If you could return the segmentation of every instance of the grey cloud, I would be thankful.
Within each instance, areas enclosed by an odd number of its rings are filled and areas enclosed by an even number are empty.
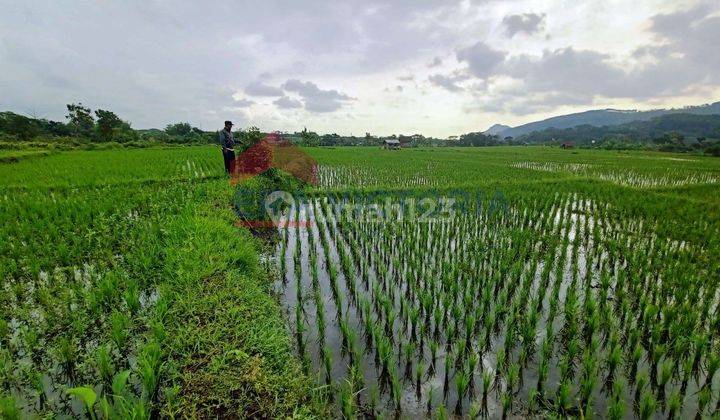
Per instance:
[[[674,13],[657,15],[651,18],[650,30],[658,42],[637,48],[632,54],[633,58],[642,60],[632,66],[622,66],[616,63],[610,55],[590,50],[580,50],[570,47],[545,51],[540,57],[525,54],[509,57],[498,63],[492,60],[477,60],[473,62],[474,57],[487,57],[486,47],[476,48],[474,53],[466,53],[458,57],[468,62],[470,71],[478,77],[485,78],[489,76],[509,76],[520,82],[522,87],[517,93],[492,94],[485,90],[478,92],[476,96],[480,108],[500,109],[517,114],[524,114],[552,110],[555,106],[590,104],[598,97],[613,98],[628,98],[639,101],[699,93],[720,85],[720,49],[715,45],[720,36],[720,7],[711,7],[706,4]]]
[[[686,37],[692,31],[691,27],[708,18],[713,11],[717,11],[717,3],[714,10],[710,3],[703,3],[686,10],[682,10],[667,14],[657,14],[651,18],[651,31],[661,38],[673,40]]]
[[[326,112],[331,112],[339,109],[348,101],[353,99],[349,96],[336,90],[325,90],[321,89],[315,84],[311,82],[304,82],[297,79],[290,79],[282,85],[283,89],[290,92],[294,92],[301,96],[305,102],[305,109],[309,111],[321,113]]]
[[[246,86],[244,91],[247,95],[254,96],[262,96],[275,97],[282,96],[284,93],[282,89],[268,85],[260,81],[255,81]]]
[[[669,45],[646,45],[636,48],[632,53],[632,57],[638,59],[649,57],[666,57],[670,55],[672,51]]]
[[[94,108],[112,109],[138,127],[162,127],[169,122],[183,120],[213,128],[229,116],[244,122],[251,114],[237,109],[251,105],[248,100],[233,101],[233,93],[241,91],[278,100],[287,93],[272,82],[294,78],[297,83],[288,83],[306,110],[325,113],[342,108],[353,101],[344,93],[320,88],[304,80],[345,79],[348,86],[356,75],[408,74],[406,69],[437,67],[432,73],[441,73],[441,64],[450,64],[449,48],[463,46],[454,53],[472,78],[461,84],[454,73],[435,75],[430,82],[448,89],[464,88],[467,95],[498,102],[517,112],[562,102],[592,101],[596,97],[628,97],[642,100],[669,97],[720,84],[720,21],[718,1],[707,1],[702,5],[652,17],[647,27],[654,39],[634,53],[637,65],[617,65],[617,57],[571,47],[549,50],[540,55],[510,55],[482,42],[465,47],[483,31],[482,9],[495,7],[492,2],[472,1],[466,14],[467,3],[456,0],[400,0],[389,2],[350,0],[340,2],[269,0],[245,8],[244,3],[210,0],[200,3],[186,0],[171,2],[128,0],[124,2],[91,2],[72,9],[64,2],[15,2],[0,14],[0,107],[62,120],[66,102],[81,101]],[[542,30],[542,19],[524,17],[508,18],[502,29],[512,36]],[[522,87],[513,98],[493,93],[496,76],[513,77]],[[380,85],[393,88],[397,81],[391,76]],[[589,25],[586,18],[580,18],[577,25]],[[404,82],[415,80],[405,75]]]
[[[547,93],[534,93],[521,91],[516,91],[502,92],[478,99],[472,104],[465,108],[465,112],[472,113],[476,112],[509,113],[516,115],[527,115],[542,112],[549,112],[559,106],[568,105],[589,105],[593,103],[593,99],[592,95],[574,95],[570,94],[553,92]]]
[[[651,20],[651,30],[659,41],[654,50],[650,51],[656,59],[666,61],[679,60],[676,56],[680,56],[685,68],[702,74],[707,82],[720,83],[720,49],[717,44],[720,37],[720,3],[715,2],[702,4],[688,10],[667,14],[655,15]]]
[[[269,73],[275,78],[322,78],[329,75],[345,77],[381,71],[416,59],[419,48],[431,49],[446,45],[456,36],[452,30],[422,23],[431,21],[425,17],[456,7],[461,0],[402,0],[382,3],[353,0],[338,2],[310,0],[299,3],[282,0],[270,0],[247,7],[235,2],[212,0],[201,3],[188,1],[160,2],[130,0],[121,3],[91,2],[80,8],[68,7],[65,2],[22,2],[3,8],[0,23],[0,109],[32,109],[49,118],[63,119],[65,103],[81,100],[88,105],[116,110],[139,127],[161,127],[171,121],[186,120],[198,125],[213,126],[222,120],[222,108],[239,105],[232,100],[232,92],[243,91],[263,96],[281,97],[284,93],[271,86],[253,83],[258,74]],[[323,111],[337,108],[341,100],[328,98],[307,101],[308,109]],[[230,95],[217,92],[232,87]]]
[[[217,41],[216,32],[211,29],[200,35],[189,30],[178,31],[179,26],[166,15],[153,13],[154,3],[89,3],[78,9],[59,2],[46,3],[41,6],[34,2],[26,2],[3,8],[0,23],[0,109],[23,110],[36,110],[41,117],[64,120],[65,103],[80,101],[93,108],[111,109],[138,128],[161,127],[173,121],[189,121],[197,126],[214,127],[224,121],[225,107],[237,106],[232,98],[233,86],[259,72],[254,63],[239,59],[246,51],[239,48],[230,53],[223,51],[224,44]]]
[[[458,61],[467,62],[470,72],[474,75],[480,78],[485,78],[493,74],[498,65],[502,63],[507,53],[493,49],[483,42],[478,42],[469,47],[459,50],[456,54]]]
[[[558,106],[592,104],[597,97],[614,98],[629,98],[639,101],[696,93],[720,84],[720,49],[715,45],[720,37],[720,4],[713,6],[707,3],[686,10],[652,16],[649,27],[657,42],[637,48],[632,54],[633,58],[642,60],[631,66],[619,65],[612,56],[601,52],[570,47],[544,51],[540,57],[526,54],[507,56],[481,42],[458,52],[457,59],[467,63],[469,73],[485,81],[492,76],[508,76],[520,83],[521,88],[513,92],[491,92],[484,88],[473,91],[478,109],[524,114],[549,111]],[[514,25],[510,37],[521,29],[526,32],[527,26]],[[506,24],[517,20],[522,24],[522,19],[506,19]]]
[[[658,62],[625,68],[611,62],[609,56],[593,51],[576,50],[571,47],[553,51],[547,51],[538,59],[522,56],[508,61],[503,67],[507,74],[522,80],[527,89],[534,91],[549,92],[554,91],[575,94],[589,94],[608,97],[642,99],[654,97],[671,96],[685,93],[692,85],[706,82],[712,75],[710,68],[692,65],[687,61],[681,58],[666,57]]]
[[[417,49],[445,46],[458,36],[451,30],[434,25],[420,24],[424,22],[437,22],[427,16],[441,16],[447,11],[458,7],[462,0],[402,0],[387,2],[356,0],[332,2],[317,0],[304,1],[296,7],[288,7],[292,4],[282,0],[271,0],[253,8],[254,19],[246,19],[248,31],[261,34],[267,43],[290,44],[310,66],[319,72],[342,69],[347,72],[378,71],[416,58]]]
[[[506,35],[511,38],[519,33],[524,33],[529,35],[540,31],[544,23],[546,14],[526,13],[524,14],[509,15],[504,17],[502,22],[505,25]]]
[[[301,108],[303,105],[301,101],[285,96],[283,96],[272,102],[279,108],[287,109]]]
[[[447,76],[440,74],[435,74],[430,76],[429,77],[429,81],[433,84],[440,87],[452,92],[459,92],[465,90],[456,83],[464,78],[456,76]]]
[[[525,115],[534,113],[551,111],[559,106],[578,105],[589,105],[593,103],[593,99],[592,95],[582,94],[571,94],[560,92],[551,92],[547,93],[538,93],[525,96],[517,95],[507,101],[506,106],[509,112],[518,115]]]
[[[621,94],[621,82],[625,77],[623,70],[608,63],[609,56],[594,51],[576,50],[570,47],[551,51],[545,51],[541,57],[535,57],[524,55],[510,58],[499,67],[500,73],[522,80],[525,85],[534,91],[552,91],[559,90],[569,92],[580,92],[593,91],[610,96]]]

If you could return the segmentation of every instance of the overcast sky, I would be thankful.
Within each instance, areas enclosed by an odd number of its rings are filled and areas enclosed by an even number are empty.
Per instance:
[[[171,122],[186,121],[207,130],[221,128],[223,119],[233,119],[238,126],[256,125],[263,130],[310,130],[358,135],[403,133],[445,136],[483,130],[495,123],[515,125],[559,114],[606,107],[642,109],[699,104],[720,100],[720,1],[602,0],[550,0],[534,1],[448,0],[160,1],[146,0],[66,1],[0,0],[0,109],[63,120],[66,103],[80,101],[92,108],[111,109],[138,128],[163,127]]]

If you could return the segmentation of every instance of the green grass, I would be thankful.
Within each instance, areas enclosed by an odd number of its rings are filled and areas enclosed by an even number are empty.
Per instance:
[[[368,191],[417,190],[434,189],[440,191],[450,189],[481,190],[491,195],[498,191],[510,199],[538,199],[558,192],[587,194],[591,198],[611,203],[624,213],[622,217],[638,217],[652,220],[658,223],[657,232],[680,240],[713,241],[712,236],[707,234],[709,225],[716,229],[720,228],[720,159],[694,155],[651,152],[589,150],[564,150],[552,147],[536,146],[530,147],[445,148],[405,149],[398,151],[354,147],[336,148],[308,148],[304,149],[320,163],[320,191]],[[526,167],[521,166],[528,163],[537,164]],[[643,180],[653,185],[642,185]]]
[[[44,188],[48,189],[113,186],[154,182],[161,182],[166,184],[177,181],[219,178],[224,174],[223,167],[218,165],[219,148],[209,146],[196,147],[135,149],[113,149],[101,151],[79,151],[57,152],[41,160],[23,160],[14,165],[0,165],[0,177],[3,187],[23,189]]]
[[[653,152],[606,151],[581,149],[569,150],[540,146],[528,147],[440,148],[405,149],[398,151],[380,150],[376,148],[304,148],[310,155],[317,159],[323,168],[341,168],[342,172],[337,180],[323,184],[323,189],[369,187],[399,188],[414,186],[412,182],[422,178],[424,184],[419,186],[448,187],[474,187],[491,185],[542,182],[556,182],[562,180],[599,180],[598,175],[607,175],[605,183],[622,186],[634,186],[631,180],[623,179],[633,175],[667,179],[668,183],[672,181],[684,181],[690,185],[700,184],[708,178],[720,184],[720,160],[711,157]],[[524,168],[522,164],[551,164],[551,168]],[[572,165],[585,165],[588,171],[582,171]],[[696,181],[687,177],[694,175],[703,178]],[[609,175],[618,175],[618,179],[612,179]]]
[[[12,406],[23,416],[78,416],[86,409],[67,394],[72,387],[86,386],[80,394],[98,396],[92,410],[100,416],[179,415],[190,417],[281,417],[297,414],[311,415],[318,410],[310,384],[295,359],[278,303],[269,291],[273,280],[259,262],[260,243],[245,230],[236,227],[232,204],[234,189],[224,177],[219,151],[210,147],[190,148],[59,152],[52,155],[0,166],[0,238],[0,273],[3,279],[0,301],[4,308],[0,321],[0,385],[3,400],[0,417],[11,417]],[[123,384],[123,371],[129,384],[118,396],[114,383]],[[37,376],[45,376],[44,385],[35,386]]]
[[[543,147],[446,148],[387,151],[374,148],[306,148],[319,161],[321,184],[313,189],[313,195],[365,199],[373,193],[421,196],[459,192],[502,198],[510,209],[524,210],[502,219],[483,219],[486,232],[471,217],[460,217],[450,233],[436,225],[423,231],[410,221],[378,225],[361,223],[320,224],[323,233],[313,245],[325,255],[311,253],[317,271],[329,270],[333,299],[323,303],[318,281],[302,290],[306,307],[287,320],[273,290],[275,280],[258,258],[265,244],[235,225],[234,202],[238,192],[225,179],[219,150],[212,146],[55,152],[0,151],[0,201],[0,306],[0,417],[50,417],[79,416],[88,410],[76,395],[99,416],[234,417],[328,416],[327,408],[311,378],[318,372],[321,384],[328,378],[326,362],[353,366],[350,378],[329,378],[346,413],[357,411],[362,381],[371,390],[360,361],[367,330],[373,343],[382,342],[390,373],[391,406],[397,404],[398,390],[424,378],[400,379],[406,366],[420,368],[407,353],[418,348],[417,337],[434,340],[435,309],[444,326],[433,346],[443,356],[449,340],[453,361],[441,357],[433,363],[468,373],[477,361],[464,350],[500,332],[528,343],[536,328],[526,317],[531,302],[547,310],[542,297],[558,305],[553,316],[569,326],[554,330],[548,369],[552,372],[569,351],[566,374],[578,376],[561,389],[547,381],[543,395],[532,399],[552,415],[564,411],[593,386],[593,373],[603,370],[608,343],[614,340],[623,349],[618,374],[631,379],[646,374],[647,363],[676,366],[669,381],[674,387],[687,371],[690,384],[713,364],[707,349],[718,349],[718,306],[691,323],[676,314],[692,314],[698,303],[713,302],[720,245],[720,159],[660,153],[571,150]],[[352,344],[348,352],[334,347],[298,355],[292,329],[316,328],[305,322],[319,300],[324,310],[344,313],[342,337]],[[500,341],[505,367],[476,377],[513,385],[517,393],[522,372],[537,363],[537,346]],[[601,263],[596,280],[578,277],[575,297],[554,295],[561,282],[554,277],[561,263],[577,264],[580,251]],[[428,327],[395,343],[386,342],[383,334],[395,324],[413,325],[412,317]],[[537,295],[523,265],[547,264],[547,295]],[[570,214],[602,221],[599,233],[584,225],[582,239],[569,239]],[[640,406],[649,412],[664,394],[649,386],[639,394]],[[302,284],[293,259],[302,257],[292,243],[282,248],[291,255],[283,272]],[[356,331],[346,325],[348,311],[365,311],[371,318]],[[717,405],[717,385],[702,390],[708,413]],[[415,272],[407,278],[399,278],[389,266],[402,261]],[[506,394],[511,408],[521,410],[526,396]],[[449,385],[467,395],[464,377],[451,376]],[[334,262],[327,253],[344,239],[348,245]],[[565,210],[560,229],[547,220],[556,209]],[[576,211],[570,205],[579,197],[595,204]],[[619,280],[611,267],[630,266],[627,278]],[[449,235],[460,239],[461,250],[448,251]],[[323,331],[337,328],[336,320],[326,313]],[[652,325],[667,325],[674,340],[666,344],[667,336]],[[597,340],[569,337],[589,329]],[[621,315],[630,320],[618,330],[611,327]],[[592,346],[600,346],[600,362],[589,355]],[[305,375],[315,355],[321,366]],[[573,399],[550,406],[558,394]],[[398,305],[411,288],[417,296]],[[484,352],[501,354],[493,342]],[[631,363],[637,347],[640,369]],[[460,404],[462,411],[474,406],[468,399]],[[300,333],[298,343],[314,347]],[[680,360],[683,351],[700,356]],[[529,220],[540,220],[544,225],[528,227]],[[452,307],[441,317],[441,302]],[[330,207],[317,206],[317,210],[330,215]],[[380,351],[372,344],[366,358]],[[631,337],[633,329],[649,336]],[[424,366],[432,365],[426,348]],[[626,402],[614,400],[614,410]]]
[[[50,154],[50,152],[45,150],[0,150],[0,164],[7,164],[16,163],[22,160],[30,158],[46,156]]]

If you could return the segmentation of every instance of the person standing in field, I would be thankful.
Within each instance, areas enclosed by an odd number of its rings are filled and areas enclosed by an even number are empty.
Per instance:
[[[219,134],[219,140],[222,150],[226,172],[230,175],[234,174],[235,168],[235,152],[234,150],[235,144],[232,132],[233,123],[230,121],[225,121],[224,127]]]

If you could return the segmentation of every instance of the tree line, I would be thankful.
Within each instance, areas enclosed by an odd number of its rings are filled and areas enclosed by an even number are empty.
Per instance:
[[[382,146],[386,139],[398,140],[403,147],[482,147],[506,145],[528,145],[532,144],[555,145],[570,143],[579,147],[590,147],[610,149],[647,149],[677,152],[697,151],[720,157],[720,115],[704,115],[678,113],[661,116],[644,121],[635,121],[621,125],[603,126],[582,125],[565,129],[549,128],[516,137],[501,137],[480,132],[473,132],[445,139],[426,137],[420,134],[404,135],[376,136],[366,132],[364,136],[342,136],[335,133],[321,135],[306,128],[299,132],[282,134],[290,141],[300,146]],[[129,121],[123,120],[113,111],[100,109],[92,110],[81,103],[67,104],[66,121],[55,121],[41,118],[34,118],[11,112],[0,112],[0,141],[37,142],[77,145],[97,143],[113,143],[141,147],[153,144],[211,144],[217,142],[217,131],[204,131],[186,122],[171,123],[162,129],[133,129]],[[253,144],[265,136],[256,126],[234,132],[240,144]]]
[[[122,119],[113,111],[100,109],[94,110],[80,103],[67,104],[66,121],[55,121],[42,118],[35,118],[11,112],[0,112],[0,140],[26,142],[34,141],[78,144],[85,143],[117,143],[121,144],[164,143],[210,143],[215,141],[217,133],[204,131],[186,122],[168,124],[164,130],[155,129],[141,130],[133,129],[130,122]]]
[[[163,129],[133,129],[130,122],[121,118],[114,111],[99,109],[93,110],[81,103],[67,104],[66,121],[55,121],[42,118],[35,118],[11,112],[0,112],[0,140],[26,142],[49,142],[77,144],[82,143],[116,143],[134,145],[140,145],[150,143],[192,144],[215,143],[217,139],[217,131],[204,131],[186,122],[171,123]],[[367,133],[363,136],[342,136],[335,133],[319,134],[306,128],[299,132],[282,134],[295,144],[306,146],[381,146],[386,139],[400,140],[401,144],[413,147],[470,146],[490,146],[503,144],[499,137],[484,134],[479,132],[465,134],[453,141],[416,134],[412,135],[395,134],[388,136],[377,136]],[[233,132],[241,144],[252,144],[265,135],[255,126]]]
[[[620,125],[600,126],[584,125],[563,129],[549,128],[516,137],[513,141],[528,144],[559,144],[571,142],[580,147],[593,147],[611,149],[651,149],[672,152],[685,152],[696,151],[720,157],[720,115],[702,115],[683,113],[677,113],[660,116],[644,121],[634,121]]]

